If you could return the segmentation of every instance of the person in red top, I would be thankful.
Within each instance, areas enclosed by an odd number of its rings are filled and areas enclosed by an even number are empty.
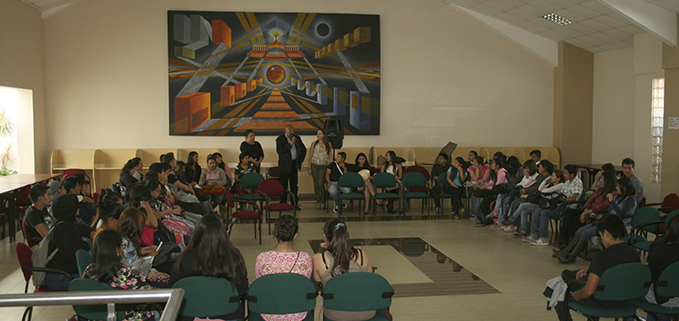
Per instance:
[[[617,196],[616,185],[616,180],[615,172],[611,171],[604,171],[601,179],[603,183],[588,200],[583,207],[574,209],[566,208],[564,212],[563,223],[558,236],[557,243],[559,246],[559,250],[555,250],[555,254],[557,255],[566,248],[575,231],[580,227],[584,225],[582,218],[594,213],[602,211],[607,211],[610,203],[606,195],[610,193]]]

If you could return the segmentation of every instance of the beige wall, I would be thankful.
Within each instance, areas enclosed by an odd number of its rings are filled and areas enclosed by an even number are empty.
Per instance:
[[[449,140],[465,146],[547,146],[552,144],[553,68],[538,57],[455,9],[437,0],[412,1],[408,0],[350,0],[340,3],[328,0],[299,0],[294,2],[201,0],[196,1],[166,0],[120,0],[114,1],[93,0],[82,2],[45,20],[46,81],[50,123],[47,128],[49,149],[91,148],[208,147],[237,148],[242,137],[172,137],[168,135],[167,44],[167,10],[333,12],[379,14],[381,19],[382,67],[381,136],[348,137],[344,142],[346,147],[377,146],[442,146]],[[274,137],[258,137],[264,147],[274,147]],[[312,137],[302,137],[308,145]]]
[[[555,68],[554,91],[554,109],[553,146],[560,150],[563,166],[570,163],[579,164],[586,164],[591,163],[592,153],[592,121],[593,99],[593,54],[590,52],[561,41],[559,45],[559,65]]]
[[[48,170],[49,162],[49,153],[46,146],[44,80],[44,24],[39,11],[18,0],[1,0],[0,5],[0,86],[13,87],[32,90],[33,96],[34,134],[35,166],[38,171]],[[20,150],[27,145],[22,144],[18,146]]]
[[[592,129],[592,163],[601,164],[610,162],[620,165],[622,159],[634,156],[635,107],[634,49],[633,47],[628,48],[598,53],[594,55],[594,101]]]
[[[670,193],[679,193],[679,161],[679,152],[677,152],[677,146],[679,146],[679,130],[667,128],[668,124],[667,117],[679,117],[679,50],[678,46],[673,47],[663,44],[663,61],[662,66],[665,70],[665,107],[664,114],[665,120],[664,124],[665,126],[663,142],[663,162],[662,185],[662,195],[666,195]]]

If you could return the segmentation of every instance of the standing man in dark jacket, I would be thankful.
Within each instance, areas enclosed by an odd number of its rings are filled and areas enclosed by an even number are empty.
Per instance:
[[[299,136],[295,134],[293,125],[286,125],[284,134],[276,138],[276,149],[279,156],[278,164],[280,175],[280,181],[285,189],[288,185],[289,180],[289,188],[295,199],[290,201],[296,206],[299,211],[300,209],[298,201],[298,171],[300,170],[306,155],[306,148]],[[281,198],[282,203],[287,203],[287,196],[285,193]]]

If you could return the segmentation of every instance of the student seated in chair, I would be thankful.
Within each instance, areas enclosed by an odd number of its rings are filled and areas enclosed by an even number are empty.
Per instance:
[[[607,269],[619,264],[640,262],[640,257],[637,251],[625,244],[624,239],[626,232],[625,226],[621,218],[616,215],[606,214],[597,226],[598,233],[600,236],[605,249],[594,255],[589,267],[576,271],[564,271],[563,275],[571,275],[574,279],[586,281],[585,286],[579,285],[570,288],[577,291],[568,294],[568,301],[574,301],[584,305],[596,307],[613,307],[620,306],[621,302],[613,301],[602,301],[593,297],[601,277]],[[559,302],[556,306],[556,310],[559,320],[572,320],[568,307],[566,307],[564,302]],[[564,279],[565,282],[571,281]]]
[[[351,192],[351,189],[347,187],[340,187],[339,184],[340,176],[347,172],[347,166],[345,163],[346,153],[342,152],[338,152],[335,158],[335,161],[330,163],[327,167],[325,175],[328,185],[326,188],[330,196],[334,199],[335,203],[333,210],[335,213],[339,210],[339,206],[346,207],[346,203],[342,202],[340,206],[340,201],[339,196],[340,192],[343,193],[347,193]]]
[[[46,208],[51,202],[51,197],[48,191],[49,187],[45,185],[34,185],[29,192],[29,199],[31,200],[32,204],[26,211],[24,218],[24,224],[28,233],[35,238],[35,242],[38,243],[49,233],[49,229],[52,227],[53,217],[48,212]]]
[[[79,207],[80,213],[77,221],[87,224],[85,225],[90,225],[94,216],[96,215],[96,211],[94,207],[94,200],[90,197],[84,194],[82,190],[83,188],[82,182],[80,180],[77,175],[76,175],[63,179],[62,186],[67,194],[71,194],[76,195],[79,203]]]

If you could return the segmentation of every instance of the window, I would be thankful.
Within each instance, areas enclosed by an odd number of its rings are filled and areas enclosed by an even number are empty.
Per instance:
[[[664,114],[664,78],[653,79],[652,88],[652,113],[651,117],[652,141],[652,156],[651,181],[655,183],[661,183],[662,179],[662,166],[663,144]]]

